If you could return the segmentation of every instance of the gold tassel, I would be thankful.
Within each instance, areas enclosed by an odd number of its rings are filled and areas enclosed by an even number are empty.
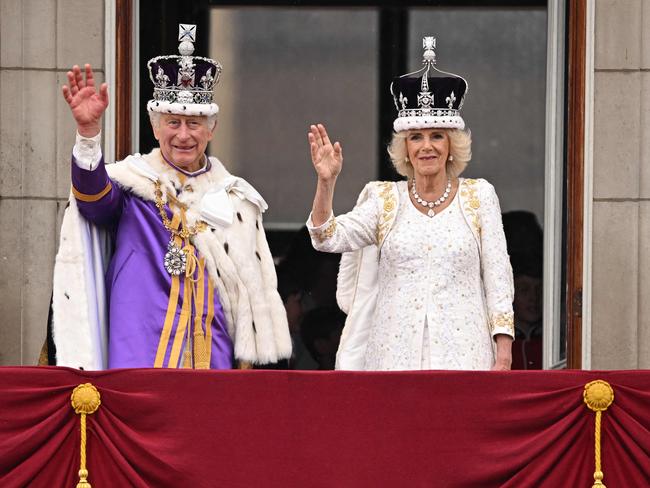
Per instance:
[[[607,488],[602,481],[604,477],[601,466],[601,417],[603,412],[613,403],[614,397],[614,392],[608,382],[601,380],[595,380],[585,385],[583,395],[584,401],[588,408],[595,412],[595,462],[594,483],[591,488]]]
[[[182,368],[187,369],[191,369],[192,367],[192,360],[191,353],[188,347],[186,345],[186,347],[183,354],[183,363]]]
[[[76,386],[71,395],[71,404],[76,414],[80,414],[80,428],[81,432],[80,453],[80,469],[78,473],[80,479],[75,488],[91,488],[91,484],[87,480],[89,474],[86,468],[86,416],[95,412],[101,404],[101,400],[99,392],[90,382]]]

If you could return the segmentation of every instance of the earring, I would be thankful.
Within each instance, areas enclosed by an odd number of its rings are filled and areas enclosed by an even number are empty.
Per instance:
[[[453,160],[453,155],[449,155],[448,160],[450,162],[454,161]]]

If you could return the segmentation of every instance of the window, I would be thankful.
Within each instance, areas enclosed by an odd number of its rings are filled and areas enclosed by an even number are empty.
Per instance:
[[[544,233],[544,287],[545,367],[562,366],[567,354],[563,287],[565,282],[563,256],[566,232],[563,226],[564,162],[564,1],[534,1],[440,1],[435,8],[424,2],[404,2],[388,7],[370,2],[234,2],[197,2],[182,8],[169,1],[142,0],[138,5],[148,16],[140,22],[139,76],[142,83],[140,107],[133,116],[141,115],[150,91],[144,63],[153,55],[176,52],[176,23],[198,23],[197,53],[206,53],[223,63],[224,69],[215,97],[221,108],[219,126],[211,153],[220,157],[229,169],[250,181],[264,196],[271,206],[264,219],[272,249],[281,255],[293,231],[302,225],[310,209],[315,180],[306,142],[308,124],[319,121],[326,123],[331,135],[344,144],[344,172],[336,189],[335,212],[351,209],[362,185],[369,180],[395,178],[384,150],[391,133],[394,107],[388,89],[392,77],[418,68],[421,57],[421,37],[431,34],[437,36],[438,67],[467,77],[470,89],[462,114],[473,133],[473,158],[464,175],[487,178],[496,187],[504,212],[523,211],[534,218]],[[153,146],[147,119],[141,121],[139,148],[144,151]]]

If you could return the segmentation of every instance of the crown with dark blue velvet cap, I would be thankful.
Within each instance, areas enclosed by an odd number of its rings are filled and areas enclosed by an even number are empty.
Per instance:
[[[154,85],[153,99],[148,102],[147,109],[154,112],[199,116],[208,116],[218,113],[218,105],[213,102],[213,90],[219,79],[222,69],[221,64],[213,59],[191,55],[194,51],[194,45],[196,33],[196,25],[179,24],[179,55],[158,56],[149,60],[147,64],[150,78]]]
[[[424,37],[423,42],[423,67],[418,71],[400,76],[394,79],[390,88],[398,114],[393,126],[396,132],[412,129],[433,128],[449,128],[464,129],[465,125],[460,113],[468,87],[467,80],[457,75],[439,70],[436,66],[436,58],[435,54],[436,40],[432,37]]]

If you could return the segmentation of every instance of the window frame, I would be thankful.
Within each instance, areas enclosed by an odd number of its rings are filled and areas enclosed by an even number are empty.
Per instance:
[[[544,287],[544,369],[560,368],[579,369],[590,366],[590,319],[588,308],[590,301],[590,252],[591,212],[590,199],[584,197],[591,194],[591,166],[585,166],[585,158],[591,158],[586,141],[590,136],[590,122],[586,118],[593,89],[587,68],[590,64],[592,47],[587,37],[588,28],[593,25],[593,0],[500,0],[481,1],[480,6],[546,6],[548,22],[547,51],[547,79],[545,209],[544,282],[551,285]],[[107,138],[118,160],[132,153],[137,145],[139,116],[135,91],[139,85],[138,68],[139,12],[141,0],[107,0],[107,18],[115,21],[114,59],[110,59],[111,49],[107,49],[107,69],[119,83],[114,83],[114,137]],[[383,2],[382,29],[393,29],[395,37],[405,36],[406,29],[403,24],[395,28],[393,21],[402,7],[431,6],[469,6],[479,4],[474,0],[438,1]],[[227,2],[217,2],[219,6],[378,6],[377,1],[259,1],[240,0]],[[566,324],[566,360],[560,360],[560,328],[562,318]],[[214,0],[199,0],[199,6],[217,5]],[[381,164],[380,177],[390,179],[390,174]],[[112,28],[107,21],[107,35],[112,35]],[[382,129],[386,122],[379,121]]]

